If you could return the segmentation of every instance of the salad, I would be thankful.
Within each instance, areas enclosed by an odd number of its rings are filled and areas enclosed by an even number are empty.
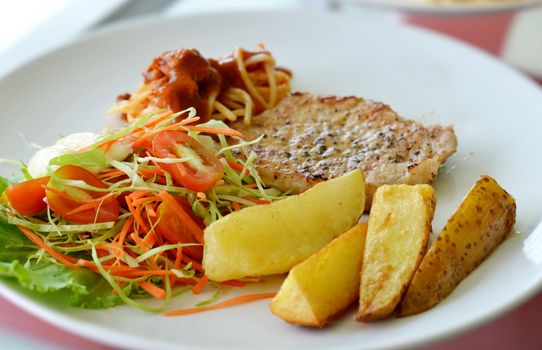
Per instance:
[[[252,280],[233,280],[220,283],[209,282],[201,265],[203,250],[203,230],[209,224],[234,211],[250,206],[268,203],[284,198],[287,194],[273,188],[266,188],[253,165],[256,156],[245,147],[260,140],[244,141],[241,134],[216,119],[199,125],[194,108],[176,113],[160,112],[145,115],[124,129],[112,131],[98,137],[86,137],[85,146],[70,151],[65,139],[60,153],[50,148],[40,151],[28,165],[21,168],[23,179],[0,179],[0,276],[15,278],[23,287],[40,292],[70,291],[72,306],[87,308],[105,308],[124,303],[146,311],[162,311],[172,296],[190,290],[197,295],[207,283],[212,283],[217,290],[210,299],[200,302],[197,306],[211,304],[217,299],[222,285],[241,287]],[[149,307],[136,299],[150,296],[163,300],[161,308]]]

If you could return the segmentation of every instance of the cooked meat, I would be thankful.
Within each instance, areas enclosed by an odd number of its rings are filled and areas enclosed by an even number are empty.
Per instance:
[[[414,121],[402,119],[388,106],[382,103],[365,100],[357,97],[319,97],[308,94],[295,93],[287,96],[274,108],[266,111],[260,116],[253,119],[252,126],[245,126],[241,121],[231,126],[243,133],[245,139],[250,140],[264,134],[263,140],[250,147],[258,156],[257,167],[263,180],[267,185],[297,193],[302,192],[318,182],[339,176],[360,167],[364,172],[366,177],[366,209],[370,208],[372,196],[379,185],[400,183],[413,184],[430,183],[436,178],[440,165],[456,151],[457,140],[452,127],[434,126],[426,127]]]

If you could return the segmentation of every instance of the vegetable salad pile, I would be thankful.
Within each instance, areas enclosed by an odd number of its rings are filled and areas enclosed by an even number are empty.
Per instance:
[[[42,292],[70,290],[72,306],[95,308],[109,307],[123,303],[148,311],[161,311],[172,296],[186,290],[199,293],[208,281],[202,268],[204,227],[226,215],[244,207],[267,203],[283,198],[286,194],[263,185],[254,166],[255,154],[248,151],[246,146],[260,139],[244,142],[241,134],[219,121],[213,120],[199,125],[194,108],[177,113],[148,114],[124,129],[110,132],[91,145],[75,152],[57,156],[49,161],[46,176],[33,178],[23,166],[24,181],[1,180],[2,201],[0,207],[0,275],[16,278],[24,287]],[[214,295],[196,306],[212,303],[218,295],[221,285],[243,286],[248,281],[234,280],[214,284],[216,291]],[[161,308],[152,308],[135,300],[150,295],[164,301]]]

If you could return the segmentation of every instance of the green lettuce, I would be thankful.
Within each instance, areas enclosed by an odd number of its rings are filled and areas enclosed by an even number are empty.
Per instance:
[[[107,159],[103,151],[96,148],[80,153],[70,153],[58,156],[50,160],[49,165],[55,165],[59,166],[70,165],[74,165],[82,167],[91,171],[98,171],[106,168],[108,164]]]
[[[0,193],[3,193],[5,189],[9,186],[11,182],[9,180],[2,177],[0,177]]]
[[[52,293],[70,291],[70,304],[77,307],[88,308],[108,308],[119,304],[123,301],[116,295],[112,294],[112,288],[100,275],[89,270],[81,268],[74,270],[60,264],[42,259],[28,259],[32,256],[35,256],[39,249],[20,231],[14,226],[0,221],[0,277],[16,279],[22,287],[41,293]],[[0,180],[0,189],[3,184]]]

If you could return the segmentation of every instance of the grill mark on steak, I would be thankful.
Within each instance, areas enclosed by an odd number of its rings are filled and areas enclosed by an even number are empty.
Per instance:
[[[285,191],[290,189],[294,193],[301,193],[316,183],[339,176],[360,167],[366,175],[366,209],[370,208],[374,192],[379,185],[387,184],[404,183],[408,184],[431,183],[436,177],[440,166],[456,151],[457,140],[452,127],[434,126],[426,127],[417,122],[400,118],[388,105],[355,97],[316,96],[300,93],[287,95],[275,108],[266,111],[254,119],[252,126],[246,126],[241,122],[234,123],[231,127],[243,133],[245,139],[250,140],[264,134],[264,138],[258,143],[249,147],[258,155],[256,166],[266,184]]]

